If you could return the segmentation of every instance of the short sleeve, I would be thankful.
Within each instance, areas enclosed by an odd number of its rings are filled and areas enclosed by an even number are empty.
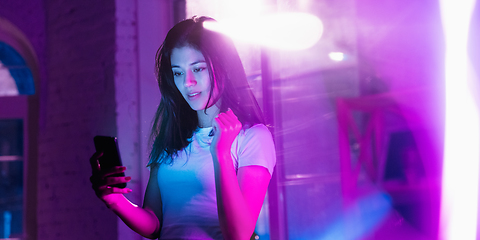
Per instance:
[[[237,138],[238,142],[236,151],[238,168],[240,167],[256,165],[265,167],[269,172],[271,176],[276,163],[276,157],[274,144],[272,136],[270,132],[266,126],[262,124],[258,124],[241,132]]]

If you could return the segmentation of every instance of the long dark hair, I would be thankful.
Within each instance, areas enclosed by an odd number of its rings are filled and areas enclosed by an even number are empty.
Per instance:
[[[174,82],[170,58],[173,49],[188,46],[200,51],[205,58],[210,75],[211,87],[207,106],[214,104],[220,98],[220,112],[225,112],[229,107],[234,112],[245,129],[260,123],[264,124],[264,119],[258,104],[248,84],[245,72],[237,51],[231,39],[220,33],[208,30],[203,27],[203,21],[215,21],[211,18],[205,17],[195,17],[183,21],[175,25],[169,32],[156,54],[156,67],[157,79],[161,95],[161,100],[155,115],[150,139],[153,143],[149,162],[147,166],[152,167],[162,163],[171,164],[176,153],[189,145],[189,140],[198,126],[198,119],[196,111],[192,110],[177,88]],[[218,99],[212,99],[214,85],[218,88]]]

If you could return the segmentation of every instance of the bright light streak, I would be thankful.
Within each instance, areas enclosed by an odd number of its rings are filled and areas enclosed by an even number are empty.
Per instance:
[[[329,53],[329,56],[331,60],[336,61],[342,61],[346,58],[345,57],[344,53],[340,52],[333,52]]]
[[[316,16],[305,13],[279,13],[248,19],[233,19],[215,22],[205,22],[204,27],[211,30],[220,32],[225,34],[236,40],[247,42],[260,44],[268,47],[287,50],[297,50],[306,49],[314,45],[321,37],[323,30],[323,24]]]
[[[480,158],[479,153],[480,140],[479,131],[479,114],[471,88],[470,83],[474,79],[471,69],[471,65],[468,59],[467,46],[469,24],[475,0],[440,0],[446,44],[445,70],[446,74],[446,107],[444,159],[442,181],[442,201],[440,233],[441,239],[476,239],[477,215],[478,181],[479,162]]]
[[[355,204],[345,210],[345,214],[334,221],[331,224],[319,237],[313,239],[330,240],[348,240],[361,239],[373,230],[387,217],[391,210],[391,197],[385,193],[379,192],[373,192],[358,199]]]

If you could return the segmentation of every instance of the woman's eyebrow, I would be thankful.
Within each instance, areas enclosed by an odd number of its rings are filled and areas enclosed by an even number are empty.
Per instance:
[[[199,63],[206,63],[206,61],[204,60],[200,60],[193,62],[189,65],[192,66]],[[176,65],[171,65],[171,68],[182,68],[180,66]]]
[[[206,61],[204,60],[198,60],[200,61],[196,61],[190,64],[190,65],[194,65],[200,63],[206,63]]]

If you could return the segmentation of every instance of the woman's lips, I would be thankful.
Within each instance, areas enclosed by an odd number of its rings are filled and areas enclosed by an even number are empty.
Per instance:
[[[202,92],[193,92],[195,93],[190,93],[187,95],[189,99],[190,100],[194,100],[200,97],[200,93]]]

